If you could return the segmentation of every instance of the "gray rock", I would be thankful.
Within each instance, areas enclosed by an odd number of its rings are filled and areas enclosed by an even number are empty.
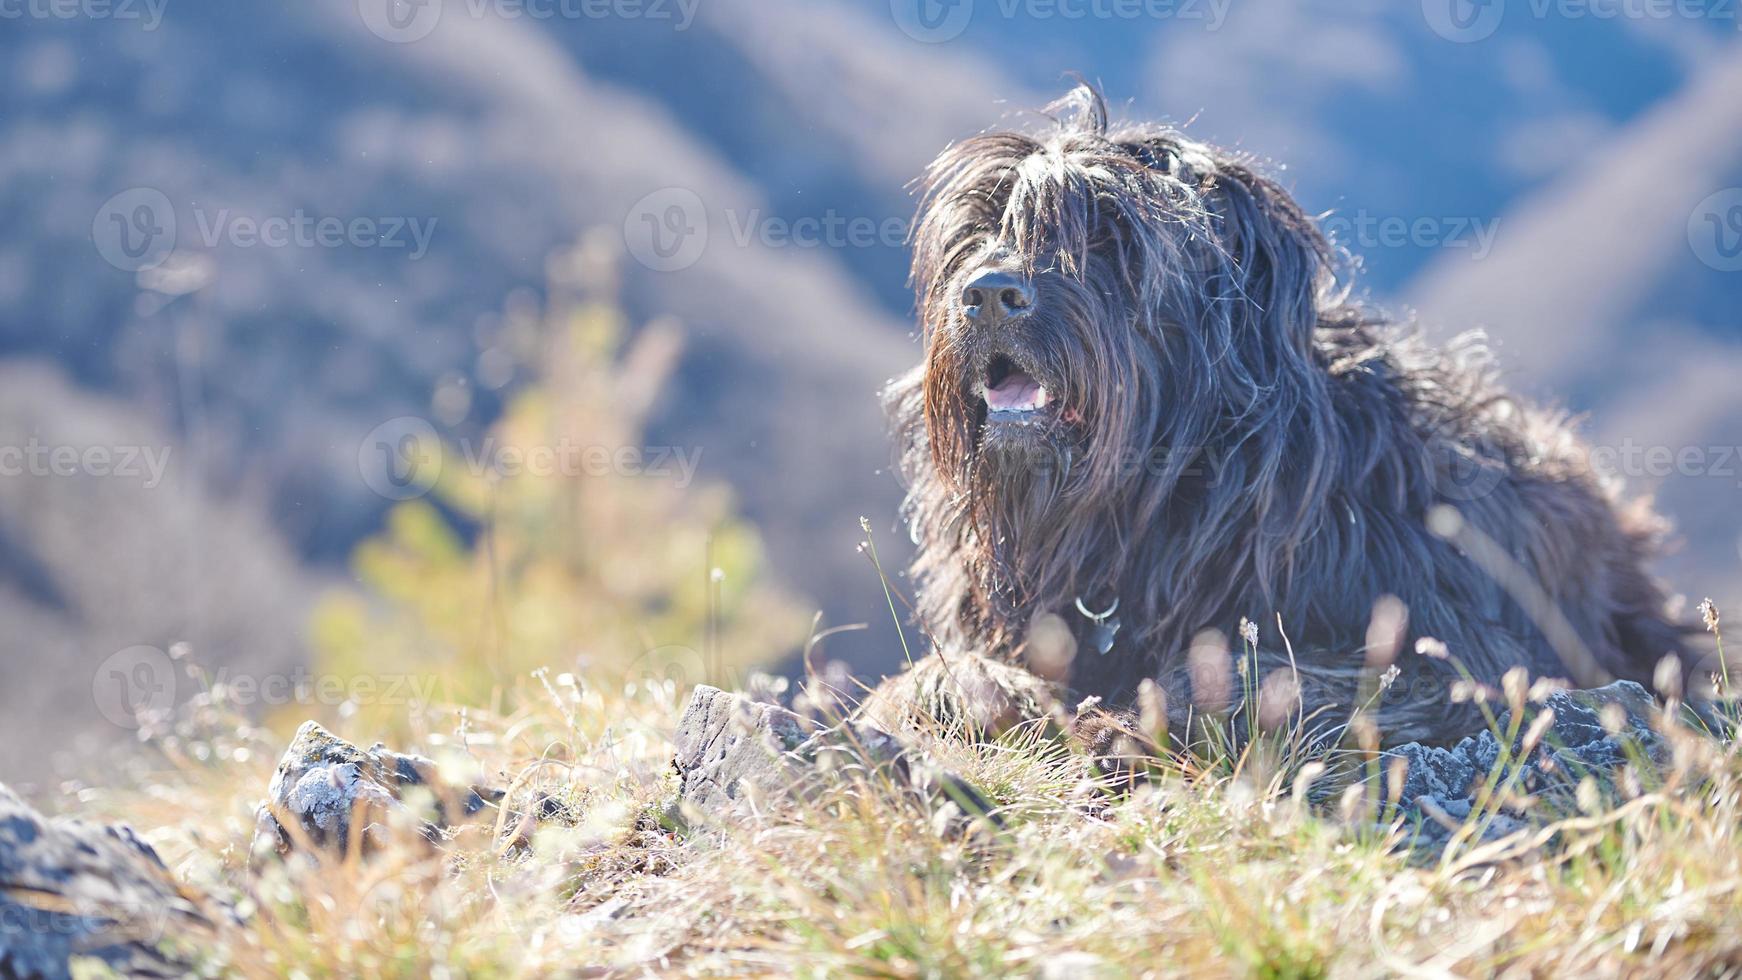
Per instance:
[[[780,707],[703,685],[694,691],[675,734],[674,767],[679,776],[678,809],[714,818],[743,813],[748,799],[758,796],[778,801],[785,793],[808,793],[847,774],[879,772],[937,806],[939,812],[956,819],[988,814],[992,806],[966,781],[938,765],[919,747],[861,721],[849,721],[829,729]]]
[[[796,776],[795,764],[802,770],[803,760],[792,754],[822,727],[777,705],[752,701],[742,696],[704,685],[697,687],[681,718],[674,739],[676,747],[674,765],[679,775],[679,799],[705,812],[720,813],[734,809],[745,796],[759,790],[778,791]]]
[[[186,976],[200,947],[212,937],[212,924],[197,902],[180,888],[153,849],[125,825],[100,825],[74,819],[47,819],[0,784],[0,977],[69,979],[76,960],[96,960],[119,975],[153,977]]]
[[[452,787],[440,779],[433,760],[392,751],[379,743],[365,752],[310,721],[302,724],[269,783],[267,799],[258,807],[256,831],[252,849],[256,857],[274,851],[282,855],[303,846],[342,854],[354,841],[366,853],[384,844],[398,828],[407,828],[430,845],[442,842],[450,828],[479,814],[488,803],[501,799],[501,792],[473,787]],[[404,792],[414,787],[423,788],[428,809],[414,813],[405,805]]]
[[[1619,681],[1598,689],[1557,692],[1547,697],[1542,705],[1527,708],[1528,716],[1519,724],[1520,741],[1539,711],[1554,710],[1553,723],[1526,761],[1515,758],[1522,745],[1515,742],[1508,771],[1520,773],[1516,786],[1524,792],[1569,791],[1587,774],[1606,783],[1622,764],[1636,757],[1660,760],[1664,742],[1651,723],[1658,709],[1652,695],[1635,682]],[[1441,847],[1453,832],[1434,817],[1434,810],[1459,822],[1472,812],[1473,799],[1500,759],[1501,743],[1492,732],[1484,731],[1447,748],[1411,743],[1387,751],[1387,759],[1403,759],[1407,764],[1400,801],[1404,816],[1415,825],[1413,846]],[[1493,840],[1529,825],[1516,815],[1501,813],[1485,828],[1484,838]],[[1613,734],[1604,727],[1599,713],[1610,703],[1619,706],[1625,714],[1625,726]],[[1498,719],[1503,732],[1510,723],[1508,714]],[[1389,760],[1380,769],[1389,771]]]

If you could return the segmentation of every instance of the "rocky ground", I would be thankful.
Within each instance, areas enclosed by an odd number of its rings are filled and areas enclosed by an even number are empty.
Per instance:
[[[1655,700],[1639,685],[1623,682],[1599,690],[1555,692],[1517,712],[1501,712],[1493,729],[1446,748],[1409,744],[1386,753],[1371,769],[1391,805],[1381,818],[1397,831],[1394,846],[1429,859],[1455,841],[1526,840],[1552,819],[1617,796],[1616,781],[1636,766],[1662,765],[1669,750]],[[95,962],[124,975],[180,975],[214,960],[215,923],[236,921],[248,911],[180,884],[154,851],[128,826],[48,819],[0,785],[0,977],[72,977],[77,963]],[[821,795],[846,779],[875,779],[922,803],[940,832],[954,835],[977,819],[999,820],[991,797],[948,766],[922,739],[894,736],[858,721],[827,727],[780,707],[706,686],[694,691],[672,737],[675,792],[667,804],[664,823],[675,830],[749,819],[794,798]],[[383,847],[410,847],[439,856],[467,827],[479,828],[499,849],[525,845],[541,822],[564,819],[567,804],[555,796],[511,792],[512,788],[450,785],[432,760],[375,746],[364,751],[310,721],[287,747],[258,808],[251,867],[292,859],[364,860]]]

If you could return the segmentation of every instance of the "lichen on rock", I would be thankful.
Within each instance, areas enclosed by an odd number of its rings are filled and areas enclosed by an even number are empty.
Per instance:
[[[1557,691],[1525,707],[1526,717],[1515,721],[1507,711],[1495,718],[1500,732],[1517,731],[1509,747],[1492,731],[1484,731],[1446,747],[1409,743],[1386,751],[1381,770],[1389,774],[1394,759],[1405,764],[1400,791],[1385,787],[1385,794],[1395,793],[1414,848],[1438,849],[1448,842],[1455,831],[1445,823],[1467,821],[1483,785],[1502,763],[1502,749],[1506,747],[1503,777],[1520,793],[1541,795],[1562,791],[1570,795],[1586,776],[1610,786],[1623,766],[1637,759],[1659,765],[1665,758],[1666,739],[1657,726],[1661,709],[1647,689],[1632,681],[1618,681],[1597,689]],[[1480,836],[1490,841],[1533,825],[1527,815],[1495,807]],[[1524,744],[1526,730],[1545,712],[1553,712],[1552,721],[1531,746]]]
[[[473,786],[455,787],[443,779],[434,760],[393,751],[379,743],[365,751],[333,734],[311,720],[301,726],[280,761],[269,784],[267,799],[258,806],[253,852],[257,857],[274,852],[282,855],[303,847],[342,854],[355,847],[367,854],[395,837],[439,845],[451,828],[476,816],[501,793]]]
[[[831,780],[855,773],[888,775],[889,783],[962,819],[990,814],[992,807],[968,781],[935,763],[922,744],[891,734],[863,721],[851,720],[829,728],[774,704],[754,701],[738,694],[703,685],[694,690],[674,736],[678,793],[673,807],[676,816],[715,819],[744,813],[757,798],[781,799],[782,795],[811,793]]]
[[[83,961],[93,961],[122,976],[181,976],[191,971],[202,940],[210,938],[212,923],[200,901],[178,885],[154,849],[127,826],[45,817],[0,783],[0,977],[59,979],[72,977]]]

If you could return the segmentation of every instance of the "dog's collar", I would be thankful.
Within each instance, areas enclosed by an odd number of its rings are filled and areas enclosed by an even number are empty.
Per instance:
[[[1075,599],[1077,611],[1090,622],[1089,634],[1090,638],[1100,655],[1105,656],[1110,652],[1115,642],[1121,623],[1114,615],[1119,606],[1119,597],[1115,596],[1111,604],[1105,611],[1098,613],[1092,612],[1080,596]]]
[[[1080,614],[1092,622],[1099,624],[1115,613],[1119,605],[1119,597],[1115,596],[1111,605],[1104,611],[1100,613],[1091,612],[1080,596],[1075,599],[1075,605]]]

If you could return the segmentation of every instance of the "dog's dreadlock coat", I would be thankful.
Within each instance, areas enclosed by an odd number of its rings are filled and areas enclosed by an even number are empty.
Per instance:
[[[1622,677],[1649,682],[1661,658],[1687,656],[1687,633],[1666,614],[1666,596],[1646,571],[1664,527],[1646,503],[1627,505],[1593,472],[1570,420],[1507,394],[1478,338],[1438,348],[1351,299],[1332,245],[1286,191],[1239,156],[1154,125],[1110,127],[1100,96],[1084,86],[1061,102],[1044,132],[989,132],[950,146],[926,171],[911,270],[922,319],[924,362],[887,389],[908,495],[919,617],[937,651],[880,690],[935,713],[997,726],[1035,706],[1018,692],[1037,674],[1059,693],[1130,707],[1151,680],[1169,718],[1226,709],[1258,689],[1287,694],[1290,716],[1326,731],[1369,702],[1385,742],[1455,739],[1482,725],[1475,707],[1449,696],[1462,672],[1490,684],[1514,667],[1587,686]]]

